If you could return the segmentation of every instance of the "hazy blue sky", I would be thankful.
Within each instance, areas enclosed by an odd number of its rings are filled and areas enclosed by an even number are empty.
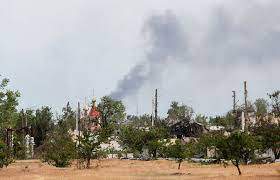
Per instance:
[[[236,89],[239,102],[243,100],[242,89],[244,80],[248,80],[249,99],[253,101],[257,97],[267,97],[267,93],[280,88],[280,22],[280,1],[276,0],[160,0],[53,0],[0,0],[0,74],[11,79],[11,88],[18,89],[22,94],[20,102],[22,107],[38,107],[42,105],[49,105],[58,110],[69,101],[74,105],[79,101],[84,101],[85,97],[89,99],[93,93],[93,87],[97,97],[110,94],[115,97],[122,98],[127,106],[128,113],[136,113],[136,105],[138,101],[138,113],[150,112],[153,89],[159,88],[159,103],[160,113],[164,116],[171,101],[175,100],[193,106],[196,112],[210,115],[223,114],[230,109],[232,104],[231,91]]]

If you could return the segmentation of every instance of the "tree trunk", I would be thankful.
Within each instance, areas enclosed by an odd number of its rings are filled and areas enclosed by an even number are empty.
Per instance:
[[[155,149],[153,152],[153,158],[156,159],[157,157],[156,158],[157,151]]]
[[[90,158],[87,158],[86,167],[88,170],[90,167]]]
[[[238,170],[239,175],[241,175],[241,171],[238,164],[236,165],[238,166],[236,166]]]
[[[236,160],[235,162],[232,160],[233,165],[237,167],[236,168],[238,169],[239,176],[240,175],[242,174],[239,166],[239,161]]]
[[[179,161],[178,170],[179,170],[181,165],[181,161]]]
[[[275,160],[280,158],[280,152],[279,148],[272,148],[273,154],[274,152]]]

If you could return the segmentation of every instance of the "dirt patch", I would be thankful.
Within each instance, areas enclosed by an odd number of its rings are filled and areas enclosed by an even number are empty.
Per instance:
[[[180,171],[177,168],[178,164],[173,161],[162,160],[152,161],[122,160],[103,160],[99,162],[99,166],[96,167],[97,161],[92,161],[92,165],[90,169],[85,169],[81,170],[77,169],[74,161],[72,167],[64,168],[57,168],[41,162],[38,160],[27,160],[23,161],[17,161],[8,167],[0,170],[0,179],[18,180],[41,179],[47,180],[58,179],[79,179],[83,180],[96,179],[222,179],[240,179],[244,180],[267,179],[280,179],[280,163],[257,165],[253,165],[241,166],[242,176],[238,176],[236,168],[233,166],[229,166],[225,168],[221,165],[204,165],[188,163],[186,162],[182,163]]]

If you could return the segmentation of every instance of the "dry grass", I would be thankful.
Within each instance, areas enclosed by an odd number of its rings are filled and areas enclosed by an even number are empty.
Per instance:
[[[185,162],[181,165],[181,170],[177,170],[177,164],[173,161],[160,160],[154,161],[119,160],[102,160],[100,164],[96,167],[96,161],[92,161],[92,168],[80,170],[74,166],[67,168],[57,168],[44,164],[37,160],[26,160],[24,161],[18,161],[14,163],[7,168],[0,169],[0,179],[18,180],[37,179],[42,179],[46,180],[53,179],[67,179],[74,180],[79,179],[83,180],[98,179],[168,179],[243,179],[255,179],[280,179],[280,163],[260,165],[255,165],[241,166],[243,176],[238,176],[236,168],[232,166],[225,168],[221,165],[208,165],[192,164]]]

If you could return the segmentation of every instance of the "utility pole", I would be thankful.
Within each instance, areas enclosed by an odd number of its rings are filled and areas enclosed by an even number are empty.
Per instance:
[[[137,100],[136,109],[136,115],[139,116],[139,107],[138,102]]]
[[[247,100],[248,96],[247,85],[247,81],[244,81],[244,99],[245,103],[244,101],[245,108],[244,112],[245,122],[245,127],[247,127],[248,119],[248,104]]]
[[[27,126],[27,117],[25,116],[24,109],[22,109],[21,112],[22,118],[21,116],[22,122],[22,124],[20,130],[21,128],[21,132],[23,136],[22,140],[22,144],[25,144],[25,137],[27,134],[26,133],[26,129],[25,129]]]
[[[78,134],[80,138],[80,134],[81,129],[80,125],[81,127],[80,120],[81,111],[80,108],[80,103],[78,102],[77,116],[76,127],[77,125]]]
[[[155,103],[154,102],[154,98],[152,98],[152,108],[151,121],[153,127],[154,125],[154,116],[153,118],[154,114],[154,109]]]
[[[77,148],[79,144],[80,145],[81,134],[80,130],[81,131],[80,123],[81,115],[80,102],[78,102],[77,112],[76,119],[76,129],[78,132],[78,140],[76,144],[76,146]],[[81,162],[79,161],[77,161],[77,167],[80,168],[81,166]]]
[[[138,99],[139,99],[137,94],[136,101],[136,116],[139,116],[139,103]]]
[[[158,119],[158,91],[159,90],[155,89],[155,119],[156,123]]]
[[[237,112],[236,111],[236,91],[232,91],[233,93],[232,98],[233,96],[233,113]]]
[[[22,115],[21,119],[22,123],[21,124],[21,128],[23,128],[25,123],[24,122],[24,110],[22,108],[21,113],[21,117]]]
[[[233,111],[232,111],[234,118],[235,127],[239,127],[240,126],[239,121],[237,115],[238,114],[237,111],[236,107],[237,103],[236,98],[236,91],[232,91],[233,95],[232,94],[233,100]]]
[[[25,123],[25,127],[27,127],[28,126],[28,122],[27,117],[28,116],[24,115]]]

